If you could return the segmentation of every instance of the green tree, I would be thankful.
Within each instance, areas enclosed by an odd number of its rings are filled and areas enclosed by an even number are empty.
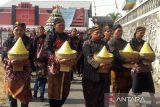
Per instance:
[[[114,13],[109,13],[107,16],[111,17],[113,21],[114,22],[123,15],[121,15],[121,14],[117,12],[112,12]]]

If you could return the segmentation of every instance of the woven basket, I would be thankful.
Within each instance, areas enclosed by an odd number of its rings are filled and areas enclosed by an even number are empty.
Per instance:
[[[125,59],[134,59],[132,60],[137,59],[139,58],[139,53],[135,51],[133,52],[127,52],[119,51],[120,55]],[[135,65],[131,63],[126,63],[122,65],[123,67],[127,68],[131,68]]]
[[[135,52],[127,52],[119,51],[120,54],[123,58],[128,59],[128,58],[135,59],[139,57],[139,56],[138,52],[134,51]]]
[[[100,63],[104,63],[108,64],[112,63],[113,59],[113,56],[108,58],[106,58],[98,57],[97,54],[93,54],[95,55],[93,56],[96,61]]]
[[[55,53],[56,57],[60,59],[68,59],[72,60],[76,59],[77,55],[76,50],[75,52],[74,49],[72,54],[60,54],[56,52]],[[62,64],[60,64],[60,71],[63,72],[70,72],[72,68],[73,67],[69,67]]]
[[[75,59],[77,56],[76,50],[75,52],[74,49],[72,54],[60,54],[56,52],[55,53],[56,57],[62,59]]]
[[[8,58],[11,60],[14,60],[21,61],[25,60],[29,58],[29,54],[18,55],[12,54],[8,54]]]
[[[96,61],[99,63],[111,64],[113,60],[113,56],[109,57],[110,58],[106,58],[98,57],[96,52],[93,57],[95,60]],[[101,73],[109,73],[109,69],[103,69],[105,70],[99,69],[98,72]]]
[[[145,59],[148,59],[148,60],[143,60],[143,64],[148,65],[149,65],[153,62],[155,58],[155,54],[153,53],[140,53],[139,52],[140,56],[145,57]],[[147,61],[149,60],[150,60],[151,61]]]
[[[149,59],[154,59],[155,58],[155,54],[153,53],[139,53],[141,57],[142,56]]]

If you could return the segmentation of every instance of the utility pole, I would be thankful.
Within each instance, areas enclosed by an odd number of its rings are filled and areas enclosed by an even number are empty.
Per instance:
[[[94,0],[93,0],[94,8],[94,14],[96,17],[96,4]]]
[[[115,0],[116,9],[118,10],[118,8],[117,1]]]
[[[94,17],[92,17],[92,22],[95,24],[93,25],[97,25],[97,19],[96,8],[96,4],[94,0],[93,0],[93,4],[94,12]]]

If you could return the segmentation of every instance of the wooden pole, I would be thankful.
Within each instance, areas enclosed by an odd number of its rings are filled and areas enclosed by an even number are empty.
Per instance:
[[[118,8],[117,1],[115,0],[116,9],[118,10]]]
[[[61,101],[62,100],[63,90],[64,76],[65,78],[65,72],[62,72],[62,81],[61,86],[60,97]]]

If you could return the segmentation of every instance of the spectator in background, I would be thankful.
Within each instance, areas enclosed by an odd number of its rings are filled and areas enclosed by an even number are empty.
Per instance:
[[[91,28],[89,28],[86,32],[86,34],[83,39],[85,40],[83,41],[85,41],[91,38],[90,34],[91,36]]]
[[[36,98],[37,98],[37,94],[39,89],[40,89],[40,100],[43,101],[44,99],[45,88],[47,81],[47,58],[45,57],[40,57],[35,61],[37,61],[36,72],[36,79],[34,87],[34,92],[33,97]]]
[[[29,36],[33,41],[36,36],[36,31],[34,29],[33,31],[31,31]]]
[[[71,46],[72,49],[77,51],[78,53],[79,56],[79,48],[78,50],[79,46],[79,42],[80,44],[78,36],[78,32],[76,28],[73,28],[71,31],[69,38],[69,42]],[[76,73],[77,70],[76,65],[73,67],[72,76],[72,80],[74,79],[73,76],[74,71]],[[78,59],[77,58],[77,60],[78,60]],[[76,61],[76,63],[77,63],[77,62]]]
[[[78,47],[78,43],[79,41],[78,36],[78,32],[76,28],[73,28],[71,31],[69,39],[70,45],[71,43],[71,48],[77,51]]]
[[[82,33],[81,31],[78,35],[79,40],[78,47],[78,51],[79,55],[78,53],[78,57],[77,61],[78,59],[77,63],[77,67],[76,65],[78,73],[78,77],[82,76],[84,63],[84,56],[82,50],[83,45],[84,41],[83,39],[84,35],[83,31]]]
[[[44,98],[45,85],[47,81],[46,75],[47,71],[48,58],[44,49],[44,45],[46,36],[45,33],[44,28],[43,26],[39,26],[38,29],[38,33],[36,34],[38,34],[35,38],[33,42],[33,46],[35,53],[34,51],[35,55],[34,62],[36,69],[36,75],[37,73],[36,78],[37,76],[34,88],[34,93],[33,97],[36,98],[37,98],[37,93],[39,88],[41,89],[40,98],[42,102]]]
[[[34,38],[33,43],[33,47],[35,51],[35,58],[39,58],[43,56],[47,57],[45,54],[44,50],[43,47],[44,49],[44,44],[46,36],[45,31],[43,26],[39,26],[38,28],[38,32],[36,37]]]
[[[103,38],[103,42],[104,40],[107,44],[108,42],[111,38],[113,33],[112,27],[108,25],[104,27],[103,32],[104,37]]]

